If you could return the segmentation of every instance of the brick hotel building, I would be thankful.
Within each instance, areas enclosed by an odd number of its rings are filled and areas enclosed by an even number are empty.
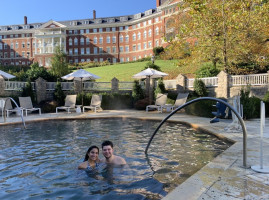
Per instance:
[[[59,46],[66,52],[69,64],[76,63],[94,61],[101,62],[107,60],[114,63],[119,62],[123,62],[134,61],[138,59],[153,55],[153,47],[165,46],[163,39],[164,35],[169,34],[169,29],[165,27],[169,24],[169,17],[178,10],[177,5],[181,0],[156,0],[156,9],[150,9],[142,13],[124,16],[103,18],[96,18],[96,12],[93,10],[93,18],[89,19],[74,20],[68,21],[50,21],[43,23],[27,23],[27,16],[24,17],[24,24],[18,25],[14,25],[0,26],[0,65],[30,65],[33,61],[37,62],[42,66],[49,66],[51,58],[56,47]]]

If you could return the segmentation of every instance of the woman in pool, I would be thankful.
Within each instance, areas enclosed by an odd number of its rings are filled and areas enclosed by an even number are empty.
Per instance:
[[[91,146],[88,150],[85,156],[84,162],[79,165],[78,168],[79,169],[89,170],[93,170],[97,168],[99,166],[100,162],[99,157],[98,159],[99,153],[99,148],[96,146]]]

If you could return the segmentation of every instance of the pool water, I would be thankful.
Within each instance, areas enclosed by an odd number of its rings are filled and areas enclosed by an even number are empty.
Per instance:
[[[158,121],[145,121],[130,119],[96,119],[92,120],[85,120],[47,121],[27,124],[27,129],[23,130],[20,125],[4,126],[0,127],[0,199],[103,199],[153,199],[160,199],[173,189],[180,184],[231,145],[213,136],[198,132],[179,123],[165,123],[154,138],[148,152],[148,157],[145,156],[144,151],[150,137],[159,123]],[[87,149],[92,145],[100,146],[103,140],[111,140],[114,144],[114,153],[125,158],[128,163],[127,167],[106,168],[95,173],[88,173],[82,170],[77,170],[77,166],[83,161]],[[101,151],[99,157],[103,158]]]

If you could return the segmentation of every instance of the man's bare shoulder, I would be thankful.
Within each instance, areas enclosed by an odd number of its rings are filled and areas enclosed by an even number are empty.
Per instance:
[[[125,165],[126,163],[125,159],[119,156],[115,156],[114,164],[121,165]]]

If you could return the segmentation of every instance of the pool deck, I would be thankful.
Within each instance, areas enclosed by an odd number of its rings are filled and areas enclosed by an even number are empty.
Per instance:
[[[220,137],[224,137],[236,143],[217,157],[163,198],[163,200],[209,200],[213,199],[224,200],[229,200],[234,199],[238,200],[249,199],[269,199],[269,174],[255,172],[249,167],[254,166],[259,166],[260,162],[260,123],[259,119],[244,121],[247,128],[247,168],[243,168],[243,136],[242,132],[227,132],[223,129],[230,124],[232,120],[222,120],[218,123],[210,124],[208,118],[196,117],[177,112],[170,120],[184,122],[189,124],[195,128],[200,128],[205,129]],[[89,112],[85,113],[74,113],[68,114],[63,112],[56,114],[56,113],[37,115],[39,114],[31,114],[24,118],[27,126],[27,122],[51,119],[104,118],[110,117],[131,118],[158,120],[164,119],[168,113],[162,113],[131,110],[106,110],[98,113]],[[269,168],[269,120],[267,117],[264,130],[263,151],[263,161],[264,169]],[[21,123],[21,117],[10,117],[5,124],[10,123]],[[1,117],[0,125],[3,125],[3,120]]]

